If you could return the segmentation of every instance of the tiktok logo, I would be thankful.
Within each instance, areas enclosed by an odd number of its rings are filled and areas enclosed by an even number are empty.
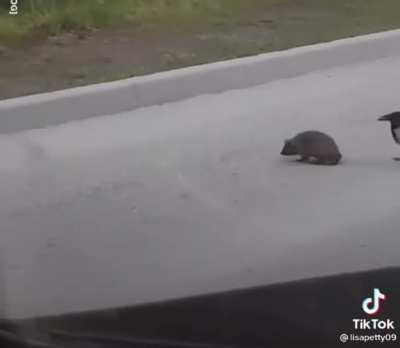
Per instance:
[[[374,288],[373,297],[371,298],[369,297],[365,299],[364,300],[362,304],[362,308],[365,313],[371,315],[376,315],[379,311],[381,303],[380,301],[382,301],[386,300],[386,295],[380,292],[379,288]]]

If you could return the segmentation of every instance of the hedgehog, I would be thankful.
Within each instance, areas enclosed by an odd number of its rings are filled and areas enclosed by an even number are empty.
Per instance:
[[[312,130],[308,131],[302,132],[289,139],[285,140],[285,144],[280,154],[284,156],[300,155],[300,158],[296,161],[325,165],[335,165],[339,163],[342,158],[342,156],[337,145],[332,137],[319,131]]]

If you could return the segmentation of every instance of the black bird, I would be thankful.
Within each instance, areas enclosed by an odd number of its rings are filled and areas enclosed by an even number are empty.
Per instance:
[[[395,142],[400,145],[400,111],[397,111],[384,115],[379,118],[378,117],[378,121],[389,121],[391,124],[391,130],[392,136]],[[395,160],[400,160],[400,158],[396,156]]]

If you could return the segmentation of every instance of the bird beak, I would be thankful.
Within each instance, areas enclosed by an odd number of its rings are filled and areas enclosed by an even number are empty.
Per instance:
[[[379,116],[378,121],[389,121],[389,115],[384,115],[380,117]]]

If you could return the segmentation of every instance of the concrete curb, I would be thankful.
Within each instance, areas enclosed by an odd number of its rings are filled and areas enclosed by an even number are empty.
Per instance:
[[[0,101],[0,134],[8,133],[56,125],[71,121],[109,114],[117,113],[151,105],[177,101],[203,94],[217,93],[232,89],[240,89],[267,83],[272,81],[293,77],[323,69],[365,61],[370,61],[400,54],[400,30],[390,31],[340,40],[255,56],[210,64],[112,82],[23,97]]]

